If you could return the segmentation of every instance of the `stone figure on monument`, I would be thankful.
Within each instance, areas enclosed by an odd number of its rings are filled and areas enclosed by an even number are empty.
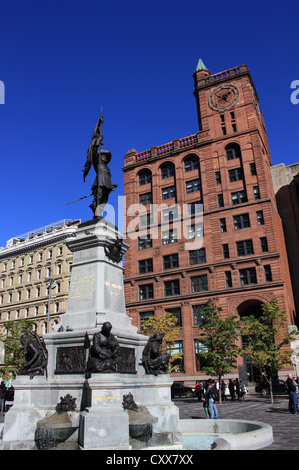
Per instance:
[[[142,358],[142,364],[144,367],[146,374],[150,374],[157,375],[163,373],[167,373],[167,368],[170,358],[170,354],[161,352],[161,346],[164,333],[155,333],[148,341],[143,351]]]
[[[48,354],[47,350],[45,346],[37,334],[33,331],[34,339],[26,332],[20,338],[21,343],[24,348],[25,356],[25,361],[21,370],[20,371],[20,375],[30,375],[30,380],[36,375],[43,375],[46,370],[47,366],[48,358]]]
[[[93,339],[93,344],[90,349],[88,361],[87,363],[86,378],[90,378],[92,373],[102,373],[100,372],[108,373],[112,373],[117,371],[117,362],[119,355],[120,348],[118,343],[115,337],[111,332],[112,326],[110,322],[104,322],[100,331],[94,334]]]
[[[83,176],[84,182],[92,165],[97,175],[91,188],[94,199],[90,207],[94,214],[94,218],[101,217],[105,206],[107,204],[110,192],[114,190],[119,185],[111,183],[111,174],[108,165],[111,160],[111,152],[107,150],[101,149],[103,142],[102,128],[103,120],[103,111],[101,111],[101,116],[95,128],[87,153],[87,159],[83,171]]]

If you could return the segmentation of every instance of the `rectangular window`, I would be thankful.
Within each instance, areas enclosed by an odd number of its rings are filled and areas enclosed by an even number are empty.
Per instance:
[[[139,299],[142,300],[152,299],[153,297],[153,284],[146,284],[148,285],[143,285],[139,286]]]
[[[149,193],[141,194],[139,196],[139,203],[143,205],[150,204],[152,203],[152,194],[150,191]]]
[[[271,267],[270,265],[266,265],[264,266],[265,278],[266,282],[272,282],[272,276]]]
[[[250,163],[250,170],[251,176],[256,176],[257,174],[256,169],[256,165],[253,161],[253,163]]]
[[[250,227],[250,222],[249,215],[247,212],[246,214],[236,215],[238,216],[233,216],[234,225],[234,229],[237,230],[238,230]]]
[[[143,274],[151,272],[153,272],[153,260],[151,259],[147,259],[145,260],[140,260],[139,263],[139,274]]]
[[[264,252],[268,252],[268,248],[267,237],[261,237],[260,239],[261,247],[261,251]]]
[[[221,233],[223,233],[227,232],[226,221],[226,219],[225,218],[221,218],[220,221],[220,229]]]
[[[233,205],[240,204],[246,202],[247,202],[247,195],[245,190],[241,191],[239,191],[231,193],[232,203]]]
[[[154,316],[154,311],[150,311],[146,312],[141,312],[139,313],[140,325],[140,330],[142,331],[144,329],[143,326],[143,321],[145,321],[149,319],[150,317]]]
[[[203,316],[203,314],[202,313],[206,305],[207,304],[202,304],[198,305],[194,305],[193,308],[193,322],[194,326],[200,326],[202,322]]]
[[[163,221],[165,222],[176,219],[178,216],[178,211],[177,207],[172,207],[174,208],[168,208],[170,209],[163,210]]]
[[[196,369],[198,371],[204,371],[207,362],[205,358],[202,355],[202,351],[208,350],[207,349],[207,347],[202,344],[199,339],[195,339],[194,342],[195,357]]]
[[[220,171],[216,171],[215,174],[215,178],[216,184],[221,184],[221,175]]]
[[[239,272],[240,276],[240,280],[241,286],[253,284],[257,284],[256,269],[254,268],[248,268],[246,269],[241,269]]]
[[[192,215],[197,214],[202,212],[202,207],[203,207],[201,202],[199,201],[195,202],[189,203],[187,205],[188,212],[187,210],[188,214],[188,215]]]
[[[259,186],[255,186],[254,188],[253,186],[253,195],[255,200],[257,200],[261,198],[260,195],[260,193]]]
[[[253,244],[252,240],[244,240],[246,241],[242,241],[236,242],[237,252],[237,256],[239,257],[246,256],[254,254],[253,245]]]
[[[166,179],[174,176],[175,174],[175,168],[173,164],[166,164],[166,166],[161,169],[161,177],[162,179]]]
[[[179,353],[183,353],[183,341],[175,341],[174,343],[167,345],[167,352],[171,355],[177,354]],[[183,356],[184,358],[183,354],[182,357],[171,363],[173,368],[172,372],[183,372],[184,370],[184,363]]]
[[[185,159],[184,166],[185,172],[188,172],[197,169],[199,169],[199,158],[196,156],[192,156],[194,157],[191,157],[186,160]]]
[[[146,213],[148,214],[140,215],[139,218],[139,226],[141,227],[145,227],[149,225],[153,222],[153,218],[152,213]]]
[[[142,237],[138,237],[138,250],[141,250],[152,247],[152,240],[150,234],[149,234],[145,237],[147,238]]]
[[[163,232],[162,233],[162,244],[164,245],[173,243],[177,242],[177,230],[175,229]]]
[[[230,257],[229,254],[229,246],[228,244],[224,244],[222,245],[223,257],[224,259],[228,259]]]
[[[199,178],[194,180],[186,182],[186,194],[198,191],[200,191],[201,187],[201,183]]]
[[[232,276],[231,271],[227,271],[225,272],[226,288],[231,288],[232,286]]]
[[[176,197],[176,187],[174,186],[170,186],[172,187],[163,188],[162,191],[162,200],[164,200]]]
[[[180,289],[179,280],[173,280],[169,281],[165,281],[164,284],[164,295],[168,297],[169,296],[179,295],[180,293]]]
[[[224,207],[224,203],[223,194],[218,194],[217,196],[218,202],[218,206],[219,208]]]
[[[164,270],[175,268],[179,267],[178,254],[174,254],[163,256],[163,266]]]
[[[145,170],[142,174],[139,175],[139,184],[140,186],[145,185],[149,183],[151,183],[152,179],[152,175],[150,171],[149,170]]]
[[[260,225],[264,225],[264,220],[263,211],[261,210],[256,212],[257,218],[257,224]]]
[[[208,280],[207,275],[200,275],[202,276],[191,277],[191,292],[194,293],[206,291],[208,290]]]
[[[231,182],[240,181],[238,180],[243,180],[243,172],[242,168],[235,168],[237,169],[232,169],[228,171],[229,175],[229,181]]]
[[[181,308],[166,308],[165,311],[166,312],[170,313],[177,318],[177,325],[176,323],[175,327],[182,327],[182,321]]]
[[[189,251],[189,261],[190,265],[205,263],[206,261],[206,255],[205,248],[200,248],[202,249],[193,250]]]
[[[203,223],[199,223],[187,227],[187,235],[188,239],[191,239],[203,237]]]

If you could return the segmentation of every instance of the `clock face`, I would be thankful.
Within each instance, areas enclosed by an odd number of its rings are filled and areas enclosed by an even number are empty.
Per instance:
[[[223,111],[231,108],[238,102],[240,94],[239,88],[233,84],[222,84],[217,87],[210,93],[209,100],[209,106],[213,109],[217,111]]]

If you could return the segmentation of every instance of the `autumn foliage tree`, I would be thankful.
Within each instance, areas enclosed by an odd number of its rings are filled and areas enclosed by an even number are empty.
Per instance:
[[[259,370],[265,379],[269,383],[271,403],[274,403],[272,382],[278,371],[283,368],[291,365],[291,349],[287,346],[296,338],[298,333],[294,331],[289,332],[287,326],[285,312],[280,310],[277,299],[273,299],[267,304],[262,304],[262,313],[259,317],[251,315],[247,317],[242,318],[242,335],[246,335],[246,346],[243,351],[246,355]]]
[[[221,383],[222,377],[236,367],[237,358],[240,354],[240,349],[237,345],[239,330],[239,324],[234,315],[223,319],[220,315],[222,308],[217,306],[213,301],[208,301],[202,312],[202,315],[199,334],[201,346],[199,354],[205,361],[205,366],[204,371],[207,375],[216,376],[219,382],[219,392]],[[221,393],[219,393],[219,400],[221,403]]]

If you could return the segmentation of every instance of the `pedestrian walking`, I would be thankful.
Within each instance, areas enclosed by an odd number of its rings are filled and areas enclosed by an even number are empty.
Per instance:
[[[223,379],[221,382],[221,397],[223,401],[227,401],[227,398],[225,393],[226,389],[226,384]]]
[[[235,387],[233,382],[232,379],[229,379],[229,385],[228,385],[231,398],[231,400],[234,400],[235,398]]]
[[[286,383],[289,396],[289,410],[292,414],[296,414],[298,410],[298,386],[294,379],[293,374],[289,374]]]
[[[200,384],[197,380],[195,387],[195,391],[197,396],[198,401],[202,401],[201,400],[202,393]]]
[[[247,391],[245,383],[244,384],[243,380],[240,380],[240,396],[242,400],[244,400],[246,396]]]
[[[205,399],[208,403],[209,412],[211,420],[212,419],[217,419],[218,417],[218,411],[215,403],[216,393],[215,381],[211,380],[210,380],[204,397]]]
[[[240,397],[240,384],[238,378],[236,378],[235,381],[235,385],[236,395],[239,401]]]
[[[3,380],[2,379],[0,386],[0,412],[3,413],[4,413],[5,409],[5,400],[6,386]]]

